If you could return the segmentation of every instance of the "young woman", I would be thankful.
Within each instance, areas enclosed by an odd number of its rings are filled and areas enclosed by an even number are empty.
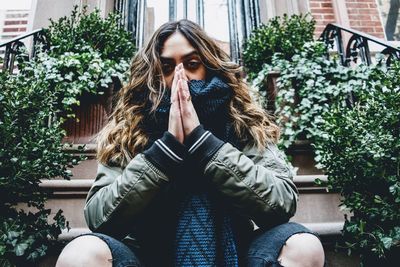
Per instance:
[[[289,218],[295,214],[298,193],[292,180],[292,173],[275,144],[279,136],[279,129],[261,109],[252,102],[247,85],[242,81],[240,69],[197,24],[187,20],[165,23],[153,35],[146,46],[134,57],[130,70],[130,81],[119,93],[116,107],[108,124],[99,135],[97,155],[99,163],[97,177],[88,195],[84,212],[88,226],[94,232],[76,238],[66,246],[60,255],[56,266],[309,266],[324,266],[324,253],[319,239],[307,229],[297,223],[288,223]],[[254,230],[253,221],[259,229]]]

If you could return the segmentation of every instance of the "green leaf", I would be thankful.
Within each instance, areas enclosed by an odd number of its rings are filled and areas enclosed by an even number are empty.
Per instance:
[[[15,255],[18,256],[23,256],[25,252],[28,247],[28,244],[26,243],[20,243],[16,245],[15,250]]]
[[[385,248],[389,250],[392,247],[393,243],[393,239],[388,237],[384,237],[382,238],[381,239],[381,240]]]

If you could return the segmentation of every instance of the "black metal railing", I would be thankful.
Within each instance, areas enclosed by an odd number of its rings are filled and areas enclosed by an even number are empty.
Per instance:
[[[400,49],[393,46],[373,36],[356,30],[343,27],[337,24],[328,24],[321,35],[320,40],[325,42],[331,49],[336,49],[341,60],[342,66],[349,66],[353,60],[356,64],[359,58],[369,66],[372,62],[369,42],[371,42],[382,47],[381,54],[386,55],[386,61],[388,65],[394,60],[400,60]],[[344,47],[344,32],[350,35],[346,47]]]
[[[39,42],[43,43],[45,50],[47,47],[47,43],[42,29],[39,29],[19,36],[0,44],[0,49],[5,47],[5,51],[3,61],[2,71],[8,71],[13,74],[16,56],[22,53],[22,48],[26,46],[21,40],[32,37],[33,39],[31,52],[27,56],[32,59],[36,53],[36,44]]]

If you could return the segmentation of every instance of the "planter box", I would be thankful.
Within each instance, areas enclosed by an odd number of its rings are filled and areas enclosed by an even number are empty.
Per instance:
[[[267,110],[273,115],[276,109],[275,104],[275,102],[278,90],[277,84],[277,80],[280,74],[280,72],[275,71],[271,71],[264,80],[264,87],[266,88],[267,94]]]
[[[106,124],[112,111],[112,99],[114,94],[119,88],[117,83],[112,83],[105,91],[103,95],[97,95],[88,93],[84,93],[80,98],[80,105],[72,108],[76,118],[70,118],[64,123],[62,127],[67,133],[66,137],[62,141],[77,144],[84,144],[95,143],[95,138],[97,134]]]

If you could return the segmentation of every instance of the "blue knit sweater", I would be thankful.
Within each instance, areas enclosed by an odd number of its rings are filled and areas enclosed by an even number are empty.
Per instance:
[[[174,247],[174,266],[228,266],[233,267],[238,266],[238,253],[230,215],[210,195],[206,186],[202,186],[201,169],[194,165],[202,165],[203,163],[197,162],[189,157],[187,166],[194,166],[191,170],[196,173],[190,174],[182,180],[180,188],[183,193],[179,204],[177,217]],[[222,141],[229,142],[240,149],[240,141],[236,138],[228,113],[228,104],[232,96],[231,88],[217,76],[208,81],[189,81],[189,89],[192,97],[192,101],[201,124],[205,129],[210,131]],[[150,139],[156,140],[167,129],[170,105],[169,101],[170,96],[168,91],[154,115],[153,119],[147,125],[151,134]],[[188,173],[186,169],[181,171]]]

